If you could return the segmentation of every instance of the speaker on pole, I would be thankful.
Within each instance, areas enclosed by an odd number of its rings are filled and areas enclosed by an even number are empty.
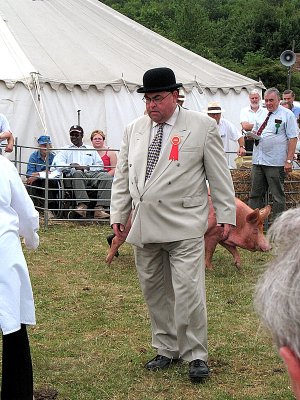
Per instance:
[[[293,65],[296,61],[296,56],[294,52],[290,50],[286,50],[282,52],[280,56],[280,61],[284,66],[289,67]]]

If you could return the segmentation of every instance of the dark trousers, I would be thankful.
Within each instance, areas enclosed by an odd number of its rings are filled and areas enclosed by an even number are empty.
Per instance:
[[[33,376],[32,365],[29,342],[26,327],[27,326],[22,324],[20,330],[3,336],[2,365],[2,377],[1,396],[1,400],[33,400]]]
[[[265,206],[264,202],[266,193],[268,189],[272,195],[273,202],[272,211],[273,215],[273,219],[285,210],[285,204],[284,181],[285,176],[284,167],[279,166],[275,166],[253,165],[251,175],[251,190],[249,198],[249,206],[254,209],[257,208],[261,208]]]
[[[45,179],[36,179],[38,180],[34,181],[32,185],[27,185],[27,190],[32,199],[33,202],[36,208],[40,210],[43,210],[45,206]],[[57,208],[56,199],[57,194],[58,186],[57,182],[54,180],[49,180],[48,183],[48,207],[49,209],[53,208]]]

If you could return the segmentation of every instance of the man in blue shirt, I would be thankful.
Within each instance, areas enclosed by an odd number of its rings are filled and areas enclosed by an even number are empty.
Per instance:
[[[31,196],[33,201],[35,205],[40,211],[44,209],[45,203],[45,179],[40,178],[40,172],[45,171],[48,164],[49,167],[52,163],[54,158],[54,153],[48,150],[52,147],[51,139],[50,136],[42,135],[37,140],[40,149],[35,151],[30,155],[27,167],[26,175],[27,179],[26,182],[28,191]],[[55,208],[54,200],[55,198],[55,189],[57,189],[57,184],[54,180],[49,180],[48,182],[49,192],[48,190],[49,202],[49,208]],[[52,218],[54,217],[53,213],[49,209],[48,214],[48,218]],[[48,154],[48,160],[46,159]]]
[[[294,114],[296,118],[298,118],[300,114],[300,107],[295,106],[293,102],[295,101],[295,95],[293,91],[289,89],[287,90],[285,90],[282,95],[282,99],[289,102],[291,105],[291,110]]]
[[[264,207],[264,198],[268,188],[272,194],[273,204],[273,218],[285,210],[285,202],[284,183],[285,173],[291,172],[292,168],[292,163],[298,136],[298,129],[295,116],[292,111],[280,105],[280,92],[275,88],[271,88],[265,91],[264,98],[268,114],[266,118],[262,117],[257,119],[254,125],[252,132],[256,139],[255,144],[253,148],[251,182],[251,190],[249,200],[249,206],[254,209]]]

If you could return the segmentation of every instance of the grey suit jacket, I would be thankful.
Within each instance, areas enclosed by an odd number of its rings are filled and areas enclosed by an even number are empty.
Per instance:
[[[236,215],[235,206],[234,191],[231,176],[226,161],[221,139],[218,132],[216,122],[205,114],[180,108],[179,114],[171,133],[170,138],[175,134],[181,137],[178,161],[169,160],[169,156],[172,145],[170,140],[166,145],[150,178],[145,185],[145,176],[147,160],[147,155],[152,122],[148,116],[144,116],[134,121],[126,128],[116,169],[115,177],[112,188],[111,209],[111,224],[120,223],[125,225],[131,211],[133,209],[132,226],[127,239],[128,242],[141,247],[146,243],[155,243],[170,242],[203,236],[207,228],[208,212],[208,192],[206,178],[209,182],[210,191],[218,222],[234,224]]]

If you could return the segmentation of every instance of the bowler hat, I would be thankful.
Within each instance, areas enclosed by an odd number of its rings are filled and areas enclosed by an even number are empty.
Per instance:
[[[155,68],[146,71],[143,77],[143,86],[136,90],[139,93],[150,93],[168,91],[172,91],[177,89],[182,86],[182,83],[176,83],[175,73],[169,68],[163,67]]]

